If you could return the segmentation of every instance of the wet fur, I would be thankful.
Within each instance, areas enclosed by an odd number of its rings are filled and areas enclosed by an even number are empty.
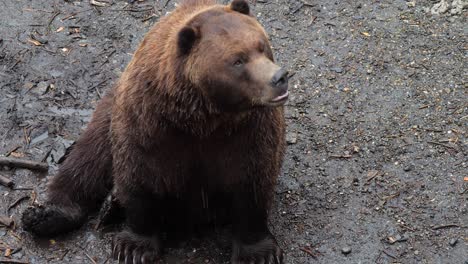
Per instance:
[[[277,177],[280,171],[285,144],[284,139],[285,127],[282,107],[271,108],[260,107],[241,112],[223,112],[205,98],[184,74],[187,69],[187,58],[181,57],[174,39],[178,32],[199,13],[211,9],[226,12],[226,7],[207,0],[187,0],[170,15],[164,18],[147,34],[115,88],[104,97],[98,106],[88,127],[76,143],[49,186],[47,203],[43,207],[31,208],[24,212],[22,220],[24,229],[40,236],[49,236],[69,231],[78,227],[85,221],[88,214],[96,210],[114,186],[117,198],[126,211],[127,229],[116,236],[113,248],[115,257],[133,258],[139,263],[149,263],[158,257],[162,249],[161,234],[172,227],[178,232],[182,233],[201,223],[213,223],[222,218],[232,223],[234,237],[232,263],[282,263],[282,252],[267,227],[267,218]]]

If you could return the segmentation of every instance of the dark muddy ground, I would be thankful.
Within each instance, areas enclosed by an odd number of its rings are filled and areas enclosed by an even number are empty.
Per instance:
[[[288,149],[276,196],[277,204],[271,216],[273,230],[287,254],[287,263],[468,263],[468,153],[467,142],[468,106],[467,83],[467,12],[448,9],[446,13],[435,15],[428,11],[437,1],[375,0],[371,1],[285,0],[257,0],[253,6],[254,12],[270,34],[278,61],[292,71],[291,98],[287,105]],[[92,6],[89,1],[36,0],[32,1],[0,0],[0,154],[39,161],[45,160],[52,166],[48,174],[53,176],[59,159],[68,145],[76,139],[88,121],[97,101],[119,76],[145,32],[158,18],[174,7],[174,1],[136,1],[131,6],[125,1],[110,0],[104,7]],[[18,226],[14,228],[0,227],[0,254],[11,255],[5,259],[37,263],[109,263],[111,233],[94,231],[92,219],[86,226],[70,235],[45,241],[35,241]],[[166,258],[166,263],[227,263],[229,259],[229,242],[226,234],[212,234],[206,238],[189,241],[170,251]],[[31,190],[13,190],[0,186],[0,215],[10,215],[18,225],[21,212],[30,202]],[[2,167],[0,173],[14,180],[17,186],[32,187],[39,201],[43,200],[47,176],[26,170]],[[8,206],[21,197],[27,197],[9,210]],[[347,246],[351,253],[343,254]]]

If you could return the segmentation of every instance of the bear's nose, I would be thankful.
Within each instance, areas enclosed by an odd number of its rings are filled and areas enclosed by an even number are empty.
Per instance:
[[[281,68],[273,75],[271,82],[275,88],[276,87],[282,89],[282,90],[286,88],[287,90],[288,82],[288,72],[285,70]]]

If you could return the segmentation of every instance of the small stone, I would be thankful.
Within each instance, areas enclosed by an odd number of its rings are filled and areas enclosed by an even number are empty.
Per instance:
[[[87,241],[88,243],[96,240],[96,238],[91,232],[86,239],[86,243]]]
[[[33,145],[42,141],[48,138],[48,131],[45,131],[45,132],[31,140],[30,145]]]
[[[297,133],[289,132],[286,136],[286,140],[287,144],[296,144],[297,142]]]
[[[343,71],[344,70],[340,67],[333,67],[335,68],[331,68],[331,70],[336,72],[337,73],[342,73]]]
[[[24,89],[29,90],[33,88],[34,87],[34,83],[30,82],[26,82],[23,86]]]
[[[358,186],[359,184],[359,179],[357,178],[353,178],[353,184],[354,186]]]
[[[36,88],[31,90],[34,94],[41,95],[45,94],[47,92],[49,85],[47,82],[43,81],[37,84]]]
[[[350,254],[352,250],[351,249],[349,246],[346,246],[342,248],[341,251],[344,255]]]
[[[458,242],[458,238],[452,238],[449,242],[450,246],[454,247]]]
[[[434,5],[433,6],[431,9],[431,13],[435,15],[439,15],[445,13],[449,8],[449,4],[445,1],[447,0],[441,0],[440,2]]]
[[[449,22],[454,23],[456,21],[457,17],[456,16],[452,16],[448,18]]]
[[[468,3],[466,1],[460,0],[454,0],[452,3],[452,7],[451,12],[450,10],[451,15],[458,15],[462,13],[463,9],[465,9],[468,5]]]
[[[407,165],[404,169],[405,172],[408,172],[413,170],[414,169],[414,165],[410,164],[411,165]]]
[[[390,236],[387,238],[390,244],[393,244],[397,242],[397,239],[395,237],[391,236]]]

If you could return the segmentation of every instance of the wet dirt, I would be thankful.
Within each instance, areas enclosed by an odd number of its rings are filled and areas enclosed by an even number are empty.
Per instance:
[[[288,147],[276,194],[276,203],[271,215],[272,230],[287,254],[286,263],[468,263],[468,178],[467,140],[468,110],[467,77],[467,10],[432,14],[430,10],[440,1],[377,0],[373,1],[277,0],[257,0],[252,6],[253,11],[269,33],[277,60],[291,72],[290,99],[287,104]],[[118,78],[144,34],[158,19],[174,7],[174,1],[79,1],[40,0],[32,1],[0,0],[0,155],[48,162],[51,167],[47,175],[27,170],[1,167],[0,174],[10,178],[19,186],[30,190],[13,190],[0,185],[0,215],[9,215],[17,222],[14,228],[0,227],[0,256],[11,255],[4,258],[32,263],[110,263],[110,239],[113,233],[94,230],[95,219],[91,219],[84,227],[71,234],[49,240],[36,241],[20,228],[19,218],[34,192],[42,202],[48,177],[56,172],[57,162],[86,125],[98,101]],[[222,232],[185,242],[168,250],[164,263],[229,263],[230,245],[228,235]],[[7,208],[21,197],[27,197],[11,209]]]

